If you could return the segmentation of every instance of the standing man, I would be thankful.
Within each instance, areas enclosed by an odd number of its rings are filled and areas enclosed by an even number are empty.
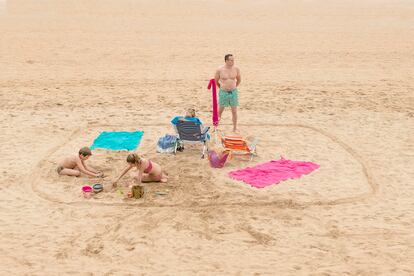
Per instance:
[[[237,88],[241,81],[240,69],[234,66],[234,58],[232,54],[226,54],[224,58],[225,64],[218,68],[215,74],[215,79],[216,83],[219,88],[219,121],[221,121],[221,117],[223,112],[226,107],[230,106],[232,111],[233,131],[236,132],[237,130],[237,106],[239,105],[238,100],[238,90]]]

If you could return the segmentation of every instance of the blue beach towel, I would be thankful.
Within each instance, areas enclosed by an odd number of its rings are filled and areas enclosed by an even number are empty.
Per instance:
[[[104,131],[95,139],[91,148],[92,150],[98,148],[113,150],[126,150],[130,151],[136,149],[139,145],[142,137],[144,133],[143,131],[128,132],[124,131],[118,132],[108,132]]]

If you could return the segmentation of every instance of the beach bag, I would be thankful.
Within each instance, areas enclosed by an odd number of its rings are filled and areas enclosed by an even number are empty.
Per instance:
[[[164,153],[174,153],[175,151],[176,145],[178,141],[178,139],[175,135],[171,135],[167,134],[162,137],[160,137],[157,143],[157,152]]]

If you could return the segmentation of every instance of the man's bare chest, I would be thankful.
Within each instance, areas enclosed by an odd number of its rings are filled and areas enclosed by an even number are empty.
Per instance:
[[[237,76],[237,72],[234,68],[234,70],[222,70],[220,73],[220,78],[223,79],[235,79]]]

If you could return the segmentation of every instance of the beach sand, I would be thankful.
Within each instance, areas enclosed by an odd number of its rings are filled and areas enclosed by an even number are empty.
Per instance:
[[[10,1],[0,1],[0,144],[0,275],[210,275],[414,275],[414,270],[414,139],[414,3],[410,1],[278,1],[159,1]],[[232,53],[241,72],[239,121],[241,135],[258,138],[258,156],[251,162],[236,156],[222,169],[210,169],[207,160],[200,158],[201,147],[188,147],[176,156],[155,153],[156,140],[164,133],[174,133],[169,121],[189,106],[195,107],[204,124],[211,125],[211,93],[205,88],[226,53]],[[100,131],[143,130],[145,134],[137,152],[163,165],[170,176],[168,184],[146,183],[144,199],[128,200],[108,188],[112,179],[124,168],[127,151],[96,150],[88,162],[109,175],[103,179],[59,177],[55,171],[57,160],[64,155],[77,152],[80,147],[91,144]],[[276,159],[281,156],[293,160],[311,161],[320,165],[319,169],[298,179],[285,181],[260,190],[227,177],[229,171]],[[107,190],[89,199],[82,198],[81,186],[102,182]],[[220,128],[221,133],[231,133],[231,113],[226,109]],[[131,182],[131,175],[127,175],[120,184]]]

